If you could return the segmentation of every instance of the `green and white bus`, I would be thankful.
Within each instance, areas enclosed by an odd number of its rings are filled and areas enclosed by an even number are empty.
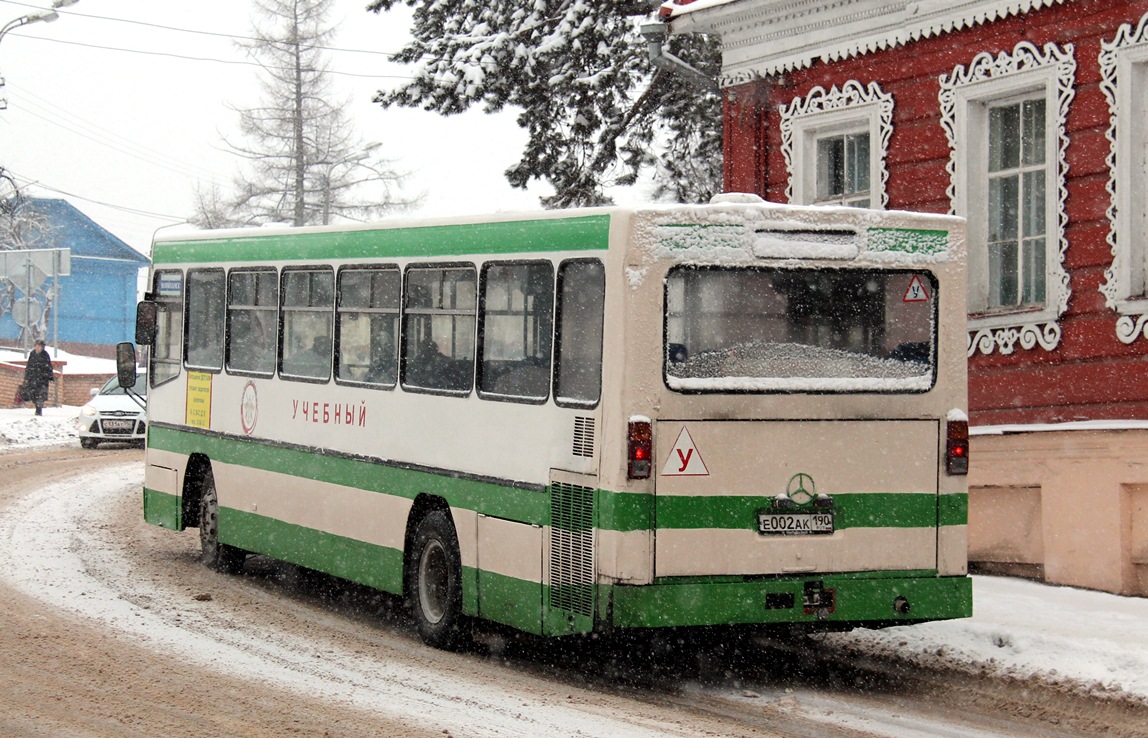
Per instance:
[[[559,635],[620,628],[782,623],[814,630],[910,623],[971,615],[967,554],[966,282],[964,221],[950,216],[774,205],[748,195],[727,195],[708,205],[590,209],[337,227],[211,231],[156,239],[149,293],[141,306],[136,342],[150,345],[144,517],[169,529],[199,528],[204,562],[220,570],[236,571],[249,553],[265,555],[407,597],[422,639],[435,646],[455,646],[472,617],[538,634]]]

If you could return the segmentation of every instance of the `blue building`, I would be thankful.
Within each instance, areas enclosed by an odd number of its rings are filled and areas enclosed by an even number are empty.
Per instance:
[[[60,278],[60,294],[56,307],[58,324],[49,316],[45,322],[45,339],[51,344],[57,340],[53,325],[58,325],[58,343],[69,352],[93,356],[113,356],[115,343],[133,339],[139,271],[149,265],[149,259],[100,226],[68,202],[61,199],[25,198],[21,208],[23,213],[33,215],[30,219],[45,224],[42,235],[31,244],[25,243],[28,248],[70,248],[70,275]],[[6,309],[0,317],[0,343],[14,345],[20,336],[20,328]],[[3,290],[10,300],[13,295],[11,284],[4,284]],[[11,244],[0,244],[0,248],[11,248]]]

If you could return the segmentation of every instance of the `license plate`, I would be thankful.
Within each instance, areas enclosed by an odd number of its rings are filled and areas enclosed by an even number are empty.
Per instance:
[[[763,511],[758,513],[758,527],[759,533],[769,535],[797,535],[830,534],[834,533],[834,517],[832,512],[779,512]]]
[[[129,430],[133,428],[134,424],[134,420],[103,420],[103,426],[105,430]]]

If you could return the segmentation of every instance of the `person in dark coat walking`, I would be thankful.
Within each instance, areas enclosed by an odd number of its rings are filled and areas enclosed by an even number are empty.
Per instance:
[[[51,361],[45,349],[45,344],[43,340],[37,340],[27,359],[24,376],[23,391],[25,401],[31,401],[35,406],[35,415],[42,415],[42,409],[48,397],[48,386],[54,379]]]

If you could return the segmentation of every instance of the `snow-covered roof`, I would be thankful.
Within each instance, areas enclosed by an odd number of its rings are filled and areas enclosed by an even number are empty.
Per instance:
[[[977,436],[1002,435],[1026,433],[1075,431],[1103,431],[1148,430],[1148,420],[1130,419],[1111,419],[1107,420],[1074,421],[1055,423],[1014,424],[976,426],[969,429],[970,435]]]
[[[737,0],[669,0],[661,5],[659,11],[659,17],[668,20],[672,19],[681,15],[716,6],[728,4]]]
[[[852,57],[1061,3],[1066,0],[855,0],[846,3],[839,0],[670,0],[662,5],[658,17],[670,24],[671,33],[708,33],[722,36],[723,66],[720,82],[724,86],[744,83],[756,78],[810,66],[819,59],[828,62]]]
[[[50,198],[23,198],[22,209],[42,214],[49,221],[51,232],[42,243],[36,243],[35,248],[70,248],[72,258],[89,258],[120,261],[144,265],[150,260],[94,221],[66,200]]]
[[[46,350],[53,361],[66,362],[63,370],[66,375],[93,375],[114,374],[116,370],[116,362],[111,359],[106,359],[77,355],[48,346]],[[28,352],[18,349],[0,347],[0,363],[10,363],[22,365],[26,359]]]

